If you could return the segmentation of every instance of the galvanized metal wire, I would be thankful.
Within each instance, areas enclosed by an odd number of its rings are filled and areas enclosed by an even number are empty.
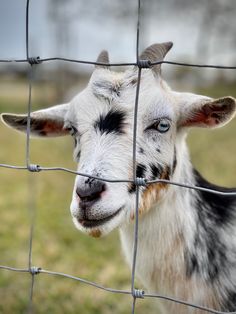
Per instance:
[[[105,287],[97,283],[75,276],[55,271],[46,270],[39,267],[33,266],[33,258],[32,253],[34,230],[36,219],[35,199],[34,198],[35,193],[30,193],[29,204],[30,227],[29,236],[29,245],[28,268],[16,268],[4,265],[0,265],[1,270],[23,273],[30,273],[32,277],[29,292],[28,314],[33,313],[33,301],[35,276],[42,275],[58,276],[68,278],[90,286],[110,293],[130,295],[133,299],[132,306],[132,314],[135,314],[136,299],[151,298],[156,298],[165,301],[170,301],[210,313],[219,314],[226,314],[226,313],[181,300],[172,297],[159,294],[149,294],[142,290],[135,288],[135,280],[136,262],[138,251],[139,200],[140,186],[144,186],[156,183],[174,185],[183,188],[198,190],[220,195],[229,196],[236,196],[236,192],[225,192],[198,186],[194,186],[187,184],[161,179],[153,180],[149,181],[144,178],[138,178],[135,171],[136,159],[137,118],[138,117],[139,93],[141,81],[142,69],[153,65],[162,64],[167,64],[177,66],[222,69],[229,70],[236,69],[236,66],[231,66],[203,64],[194,64],[181,62],[165,61],[150,62],[146,60],[139,60],[139,43],[140,37],[139,33],[141,18],[141,0],[137,0],[137,22],[136,45],[136,61],[132,63],[114,63],[106,64],[98,62],[55,57],[42,59],[39,57],[30,56],[29,48],[29,20],[30,16],[29,12],[30,4],[30,0],[26,0],[26,59],[0,59],[1,63],[29,63],[29,90],[27,106],[27,122],[25,158],[26,164],[22,166],[7,164],[0,164],[0,168],[5,168],[13,170],[26,170],[33,173],[30,177],[29,185],[31,189],[35,187],[32,177],[36,172],[47,171],[60,171],[96,179],[101,181],[113,183],[133,183],[136,187],[136,200],[134,230],[134,238],[133,257],[131,277],[131,290],[122,290]],[[124,178],[119,179],[105,178],[98,177],[76,171],[63,167],[45,167],[35,164],[31,164],[30,157],[30,131],[32,104],[32,97],[31,99],[35,71],[40,64],[51,61],[71,62],[89,65],[124,66],[137,66],[138,70],[137,75],[137,82],[135,102],[134,106],[133,149],[133,180]],[[236,314],[236,312],[231,312],[231,314]]]
[[[32,63],[37,64],[54,61],[58,61],[65,62],[82,64],[89,65],[107,66],[112,67],[138,66],[138,62],[109,63],[105,63],[93,61],[89,61],[59,57],[54,57],[46,58],[34,57],[36,58],[22,59],[0,59],[0,63]],[[150,62],[149,65],[151,66],[155,65],[164,64],[184,67],[203,68],[219,69],[230,70],[236,69],[236,66],[217,65],[215,64],[199,64],[183,62],[177,62],[173,61],[163,60],[164,61]],[[37,62],[35,61],[33,60],[37,60]]]

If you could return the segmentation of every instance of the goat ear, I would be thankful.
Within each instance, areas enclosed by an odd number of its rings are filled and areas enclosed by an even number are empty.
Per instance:
[[[64,118],[66,113],[68,109],[69,104],[62,104],[64,105],[59,105],[42,110],[36,111],[31,113],[30,126],[31,135],[35,136],[50,137],[60,136],[68,134],[68,131],[64,129]],[[26,132],[27,128],[27,115],[2,113],[1,116],[2,120],[6,125],[15,129],[19,131]]]
[[[236,100],[232,97],[225,97],[217,99],[213,99],[202,96],[195,95],[191,94],[187,94],[189,98],[185,104],[181,104],[181,112],[179,122],[179,126],[186,127],[206,127],[213,128],[222,126],[230,121],[234,117],[236,109]]]

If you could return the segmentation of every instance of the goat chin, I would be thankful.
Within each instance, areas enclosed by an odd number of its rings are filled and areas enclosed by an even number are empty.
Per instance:
[[[116,212],[112,217],[108,217],[108,219],[102,219],[101,221],[97,220],[96,223],[90,221],[84,222],[84,223],[78,220],[78,217],[74,217],[72,213],[72,217],[73,221],[77,229],[93,237],[101,237],[106,235],[112,231],[114,229],[120,226],[125,218],[126,214],[124,208],[119,208]]]

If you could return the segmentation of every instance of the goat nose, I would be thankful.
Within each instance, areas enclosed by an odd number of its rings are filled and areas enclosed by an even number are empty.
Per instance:
[[[103,182],[99,181],[94,181],[92,185],[86,186],[87,185],[82,186],[78,186],[76,189],[76,193],[82,202],[89,202],[98,200],[101,196],[102,192],[103,192],[106,190],[106,186]]]

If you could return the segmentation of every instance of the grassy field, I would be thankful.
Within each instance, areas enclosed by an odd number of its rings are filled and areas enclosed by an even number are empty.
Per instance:
[[[63,272],[91,280],[106,286],[121,289],[130,289],[130,271],[123,260],[117,231],[102,239],[92,239],[78,232],[73,226],[70,215],[69,207],[74,178],[71,174],[60,172],[29,174],[23,171],[0,169],[0,264],[16,267],[27,267],[29,242],[30,218],[28,207],[29,197],[35,199],[36,213],[36,221],[33,242],[33,264],[48,270]],[[35,313],[102,314],[114,313],[121,314],[131,313],[131,306],[132,300],[127,296],[110,294],[71,280],[40,274],[35,279],[35,288],[33,302]],[[236,185],[235,171],[236,167],[236,147],[235,143],[236,125],[236,119],[232,123],[220,130],[213,131],[199,130],[192,132],[189,141],[193,161],[196,166],[207,178],[215,183],[230,186]],[[23,274],[0,270],[0,313],[27,313],[31,278],[29,274]],[[73,145],[71,139],[35,140],[31,142],[31,162],[46,166],[53,166],[57,165],[71,168],[75,168],[71,153]],[[7,128],[0,124],[0,163],[25,164],[25,137]],[[0,97],[0,111],[21,112],[25,111],[27,92],[27,87],[21,87],[26,89],[20,96],[15,92],[15,97]],[[230,94],[236,96],[236,85],[205,89],[200,92],[215,96],[221,96]],[[150,300],[142,300],[137,302],[137,313],[156,313],[154,301]],[[38,103],[38,99],[34,98],[34,108]]]

